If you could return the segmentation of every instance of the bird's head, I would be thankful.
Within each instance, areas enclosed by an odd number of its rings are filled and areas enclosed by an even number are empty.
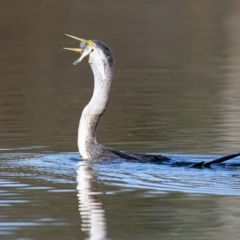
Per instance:
[[[80,41],[80,48],[65,48],[63,49],[68,50],[80,53],[80,57],[75,61],[74,60],[73,64],[76,65],[80,62],[86,57],[87,57],[88,61],[89,64],[93,64],[93,66],[95,62],[98,65],[102,65],[103,68],[108,67],[113,70],[114,66],[114,62],[112,53],[109,47],[102,42],[97,40],[87,40],[70,35],[66,34],[65,35],[74,39]]]

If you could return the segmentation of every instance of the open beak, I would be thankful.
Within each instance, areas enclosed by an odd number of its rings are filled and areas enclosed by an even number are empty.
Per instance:
[[[76,52],[80,53],[80,58],[78,59],[74,62],[72,63],[75,65],[82,61],[82,59],[89,55],[90,53],[93,49],[93,42],[91,40],[87,40],[70,35],[66,34],[65,35],[81,42],[80,44],[80,48],[63,48],[63,49]]]

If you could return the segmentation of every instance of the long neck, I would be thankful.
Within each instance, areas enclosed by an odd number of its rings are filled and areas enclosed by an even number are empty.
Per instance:
[[[96,148],[98,144],[96,138],[96,130],[99,119],[106,109],[110,94],[111,86],[112,85],[113,69],[110,69],[107,65],[107,67],[100,64],[91,64],[92,69],[94,77],[94,89],[92,97],[90,101],[83,111],[81,117],[79,125],[78,134],[78,146],[80,154],[84,158],[92,158],[98,155]]]

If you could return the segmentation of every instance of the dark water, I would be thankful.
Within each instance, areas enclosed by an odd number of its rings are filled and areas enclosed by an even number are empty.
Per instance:
[[[239,239],[240,196],[240,169],[212,169],[198,170],[157,165],[120,162],[108,163],[89,163],[79,160],[76,141],[78,123],[81,111],[91,96],[93,85],[91,70],[86,62],[75,66],[71,64],[79,56],[62,50],[62,46],[75,47],[79,44],[63,35],[67,33],[88,39],[100,39],[111,47],[116,61],[116,71],[111,98],[108,109],[101,120],[98,131],[98,141],[115,149],[166,154],[178,160],[207,160],[222,155],[240,151],[240,56],[240,4],[237,0],[199,1],[101,1],[97,2],[85,1],[0,1],[0,182],[0,239],[84,239],[88,237],[94,239]]]

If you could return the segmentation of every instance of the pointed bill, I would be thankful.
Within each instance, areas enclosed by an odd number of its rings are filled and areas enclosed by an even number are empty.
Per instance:
[[[80,48],[66,48],[64,47],[63,49],[76,52],[81,53],[82,51],[82,49]]]
[[[64,34],[67,36],[74,39],[85,43],[88,44],[88,40],[87,40],[80,38],[67,34]]]
[[[85,44],[81,44],[84,43],[90,45],[92,48],[93,46],[93,41],[92,40],[88,40],[76,37],[72,35],[66,34],[65,35],[76,40],[80,41],[81,43],[80,45],[81,47]]]
[[[81,53],[80,56],[81,57],[74,62],[72,63],[75,65],[82,61],[82,59],[86,57],[88,55],[89,55],[92,50],[93,50],[94,46],[94,42],[91,40],[87,40],[80,38],[67,34],[65,34],[65,35],[81,42],[80,44],[80,48],[63,48],[66,50],[77,52]]]

